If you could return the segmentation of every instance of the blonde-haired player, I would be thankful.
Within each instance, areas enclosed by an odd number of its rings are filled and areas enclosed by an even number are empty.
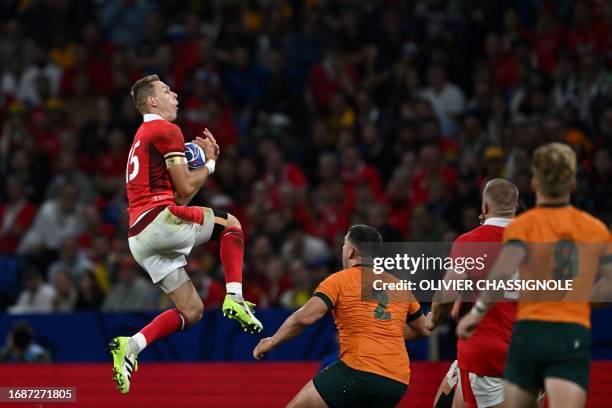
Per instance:
[[[576,186],[576,155],[568,145],[552,142],[535,150],[532,161],[533,170],[532,187],[536,193],[536,207],[517,217],[505,230],[503,240],[505,244],[489,275],[489,279],[508,279],[518,267],[522,278],[571,280],[581,288],[592,287],[599,271],[603,279],[597,287],[601,294],[612,295],[612,255],[609,230],[602,222],[570,204],[570,195]],[[514,325],[505,368],[505,407],[531,407],[536,399],[538,388],[544,388],[551,408],[561,407],[568,408],[584,406],[586,401],[590,360],[590,305],[588,295],[577,296],[573,293],[548,293],[544,300],[551,300],[550,296],[557,296],[556,301],[544,301],[540,298],[525,299],[525,292],[518,304],[517,320]],[[483,293],[470,312],[458,323],[457,334],[463,338],[470,337],[492,304],[484,300],[495,299],[491,293]]]

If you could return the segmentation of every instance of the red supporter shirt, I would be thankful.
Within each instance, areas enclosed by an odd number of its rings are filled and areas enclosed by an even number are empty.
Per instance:
[[[458,339],[457,354],[458,365],[460,369],[480,376],[503,377],[506,356],[512,331],[512,325],[516,316],[517,302],[502,302],[494,305],[485,316],[472,337],[466,340]],[[501,244],[504,230],[511,220],[502,218],[489,218],[484,224],[457,238],[455,243],[497,243]],[[485,278],[498,255],[501,245],[494,245],[488,253],[494,252],[494,256],[489,256],[485,262],[485,267],[479,276],[469,276],[473,280]],[[470,251],[482,252],[483,247],[466,245],[466,246],[453,246],[453,257],[460,256],[475,256]]]
[[[344,87],[342,83],[342,78],[345,77],[355,85],[358,81],[358,75],[353,66],[349,65],[345,68],[344,72],[335,72],[328,66],[326,62],[313,65],[310,69],[308,76],[308,88],[317,104],[324,109],[329,109],[332,97],[337,93],[342,91]]]
[[[414,174],[411,183],[412,202],[415,205],[429,201],[429,186],[432,179],[438,177],[442,179],[448,193],[452,192],[457,183],[458,177],[457,171],[451,167],[443,165],[432,173],[425,170],[421,170]]]
[[[21,240],[28,230],[33,221],[37,211],[36,207],[25,200],[23,200],[12,206],[8,204],[0,204],[0,254],[14,255]]]
[[[100,155],[96,161],[96,172],[105,176],[112,177],[117,177],[122,176],[125,168],[127,155],[126,156],[125,151],[123,154],[106,151]]]
[[[128,211],[130,218],[130,226],[133,226],[138,217],[153,208],[161,206],[175,205],[175,199],[172,182],[166,164],[168,160],[185,157],[184,150],[184,137],[178,126],[163,119],[157,115],[146,114],[142,125],[138,129],[131,147],[126,170],[126,186],[128,201]]]
[[[383,191],[383,185],[378,170],[371,166],[362,162],[359,164],[357,169],[352,171],[344,170],[342,172],[342,177],[345,183],[345,186],[350,189],[354,189],[360,185],[367,185],[374,196],[377,197],[381,195]]]

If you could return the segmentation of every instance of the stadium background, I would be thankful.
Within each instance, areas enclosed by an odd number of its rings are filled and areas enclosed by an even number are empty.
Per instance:
[[[449,241],[478,224],[480,186],[490,177],[508,177],[518,185],[524,207],[532,206],[529,161],[532,148],[555,139],[573,145],[581,163],[574,204],[612,224],[612,99],[610,68],[612,53],[612,2],[606,1],[483,0],[361,1],[279,1],[11,0],[0,3],[0,192],[0,339],[8,338],[16,322],[24,319],[33,328],[34,340],[56,364],[35,367],[0,364],[0,385],[80,384],[84,406],[145,403],[149,406],[167,406],[180,393],[183,405],[277,406],[286,401],[336,350],[331,318],[271,355],[268,360],[295,363],[234,363],[248,360],[256,339],[238,331],[216,311],[225,290],[214,244],[194,250],[188,269],[208,309],[202,324],[188,332],[175,335],[142,354],[141,393],[119,400],[113,392],[103,344],[115,335],[130,333],[152,316],[151,311],[170,306],[129,257],[124,179],[127,150],[141,120],[128,95],[131,82],[143,75],[156,73],[179,94],[180,109],[178,121],[188,142],[208,126],[215,135],[223,151],[215,173],[193,202],[236,213],[247,234],[245,269],[246,298],[256,301],[268,334],[308,298],[318,280],[340,267],[340,240],[350,224],[362,222],[378,227],[386,241]],[[451,326],[435,340],[409,344],[414,374],[407,400],[414,406],[428,406],[447,364],[427,362],[428,358],[452,359],[455,352]],[[611,311],[595,312],[593,352],[596,359],[612,359]],[[594,364],[590,406],[610,406],[610,364],[603,361]],[[273,399],[253,399],[256,393]],[[231,373],[244,373],[235,382]],[[182,365],[155,365],[180,361]]]

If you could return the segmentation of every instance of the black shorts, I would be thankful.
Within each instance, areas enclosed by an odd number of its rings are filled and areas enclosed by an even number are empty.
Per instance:
[[[351,368],[341,361],[337,361],[326,368],[314,377],[313,382],[315,387],[323,399],[330,408],[349,407],[395,407],[402,399],[407,389],[407,385],[383,376]]]
[[[505,378],[510,382],[526,390],[540,389],[544,387],[544,378],[558,378],[567,380],[575,383],[587,391],[590,362],[590,353],[591,341],[590,330],[580,324],[522,320],[515,323],[509,348],[505,370]]]

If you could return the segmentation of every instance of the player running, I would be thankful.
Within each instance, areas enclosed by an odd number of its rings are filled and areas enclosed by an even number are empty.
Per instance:
[[[508,279],[519,266],[521,278],[570,279],[584,287],[591,288],[599,270],[602,279],[598,288],[609,297],[612,278],[612,254],[609,231],[602,222],[588,214],[573,207],[570,203],[570,193],[576,188],[576,155],[568,145],[552,142],[535,150],[532,163],[533,171],[532,186],[536,192],[536,207],[517,217],[504,231],[503,240],[505,244],[489,275],[489,279]],[[536,399],[538,389],[544,387],[550,408],[571,408],[584,406],[586,401],[590,360],[590,306],[587,295],[578,300],[572,292],[560,294],[575,301],[552,302],[528,301],[522,297],[518,305],[517,320],[514,325],[505,368],[505,407],[531,407]],[[483,292],[471,311],[461,320],[456,332],[462,339],[472,336],[492,307],[487,301],[495,298],[493,293]]]
[[[502,407],[504,400],[504,385],[503,374],[507,350],[516,313],[516,303],[502,302],[495,305],[483,320],[474,336],[468,339],[458,339],[457,348],[457,364],[459,371],[459,383],[464,405],[469,408]],[[483,192],[481,219],[484,221],[482,225],[462,235],[456,239],[451,256],[455,257],[478,256],[485,252],[489,255],[486,260],[485,267],[477,276],[472,275],[468,277],[473,280],[485,278],[488,270],[495,260],[497,243],[501,243],[504,230],[511,222],[515,215],[518,204],[518,188],[506,179],[493,179],[486,184]],[[432,311],[427,315],[426,325],[429,330],[434,330],[438,324],[449,316],[454,304],[452,301],[442,303],[432,302]],[[480,243],[475,246],[470,243]],[[447,272],[453,276],[453,271]]]
[[[242,295],[243,233],[239,221],[231,214],[205,207],[190,207],[186,206],[215,169],[215,163],[219,155],[219,148],[212,134],[207,130],[194,141],[204,149],[207,160],[203,167],[189,171],[185,155],[185,142],[180,128],[172,123],[176,118],[178,110],[177,95],[154,74],[138,80],[132,87],[131,96],[138,111],[143,114],[143,123],[137,131],[129,154],[126,172],[126,185],[130,223],[128,243],[133,257],[149,274],[153,282],[172,298],[176,308],[163,312],[133,337],[115,337],[109,346],[114,361],[113,378],[122,394],[129,392],[131,376],[137,369],[137,356],[146,347],[160,338],[190,327],[202,318],[203,304],[185,270],[186,258],[194,246],[211,241],[220,241],[220,256],[225,276],[227,293],[222,308],[225,315],[238,321],[246,331],[259,332],[263,327],[253,314],[253,304],[244,300]]]
[[[333,313],[339,334],[340,350],[340,359],[322,371],[306,384],[287,407],[394,407],[399,403],[407,389],[410,377],[409,360],[404,339],[421,337],[429,334],[424,325],[425,320],[418,301],[407,301],[414,298],[408,293],[403,295],[403,301],[392,301],[393,295],[382,291],[372,292],[373,297],[377,302],[362,300],[362,289],[371,289],[372,285],[362,287],[362,278],[372,275],[372,259],[379,251],[369,249],[368,243],[382,248],[382,239],[378,231],[367,225],[353,225],[345,237],[342,253],[343,270],[328,277],[320,284],[309,301],[286,320],[272,337],[262,339],[253,351],[254,358],[259,359],[265,354],[284,342],[298,335],[308,326],[316,322],[329,311]],[[376,276],[396,279],[387,273]]]

